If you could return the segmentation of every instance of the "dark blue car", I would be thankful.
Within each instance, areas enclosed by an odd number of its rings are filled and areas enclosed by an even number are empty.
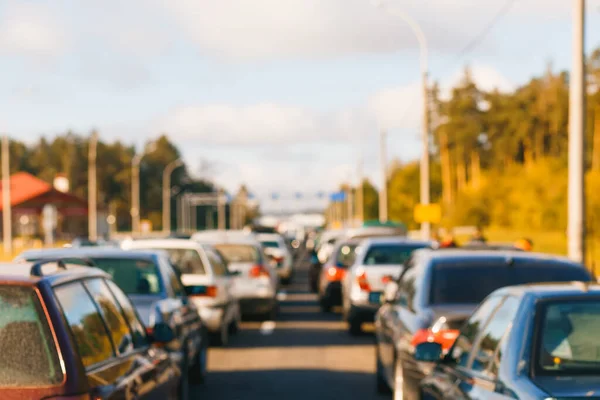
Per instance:
[[[600,398],[600,285],[593,283],[574,282],[570,283],[542,284],[508,287],[492,293],[478,308],[462,328],[457,340],[447,354],[443,355],[441,344],[426,342],[416,346],[415,358],[421,362],[436,361],[429,376],[422,381],[420,387],[420,396],[423,400],[442,399],[454,400],[467,399],[503,400],[512,399],[567,399]]]

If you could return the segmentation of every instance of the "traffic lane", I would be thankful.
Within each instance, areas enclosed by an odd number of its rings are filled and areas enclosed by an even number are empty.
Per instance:
[[[390,398],[376,395],[375,388],[375,354],[372,327],[363,335],[354,338],[348,334],[339,314],[319,312],[316,295],[307,293],[306,267],[297,276],[296,282],[280,298],[280,311],[277,321],[259,322],[244,322],[240,334],[232,340],[229,348],[212,348],[209,355],[209,374],[205,386],[193,388],[194,398],[252,399],[339,399],[342,395],[351,398],[378,399]]]

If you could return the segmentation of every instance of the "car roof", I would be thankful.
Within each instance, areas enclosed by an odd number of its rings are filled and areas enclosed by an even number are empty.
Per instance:
[[[366,238],[361,241],[361,245],[366,247],[374,245],[402,244],[419,246],[428,247],[432,246],[434,242],[408,238],[407,237],[389,236],[384,237],[378,237]]]
[[[510,295],[520,297],[527,295],[531,295],[537,299],[546,299],[560,297],[578,297],[585,295],[600,296],[600,285],[596,282],[566,282],[562,283],[535,283],[505,287],[495,291],[494,294],[503,295]]]
[[[462,261],[471,260],[475,261],[480,260],[503,260],[526,261],[530,261],[534,260],[567,265],[571,265],[575,267],[583,267],[583,265],[562,256],[540,253],[526,252],[515,250],[489,250],[485,249],[479,250],[467,250],[458,248],[456,249],[420,249],[417,254],[424,257],[429,260],[434,261]]]
[[[238,231],[215,230],[213,231],[204,231],[198,232],[192,235],[192,240],[202,243],[211,244],[237,244],[260,245],[256,237],[253,233],[244,231]]]
[[[257,234],[257,237],[259,241],[266,241],[271,240],[280,241],[284,238],[281,237],[281,235],[274,233],[260,233],[262,234]]]
[[[197,249],[202,246],[196,241],[187,239],[173,238],[163,238],[161,239],[140,239],[126,240],[121,244],[122,248],[127,250],[134,249],[152,249],[156,248],[175,249]]]
[[[99,258],[103,257],[110,258],[139,259],[145,259],[149,260],[154,258],[159,255],[164,255],[164,252],[159,250],[125,250],[113,247],[86,247],[82,248],[60,248],[33,250],[26,251],[20,254],[17,258],[23,260],[51,258],[86,257]]]
[[[67,269],[63,270],[58,268],[54,262],[49,262],[43,266],[51,267],[51,272],[45,271],[49,268],[42,268],[43,275],[39,276],[31,274],[32,268],[36,263],[32,262],[12,262],[8,263],[0,263],[0,283],[5,284],[35,284],[43,280],[48,280],[52,282],[67,281],[83,278],[97,277],[110,278],[110,275],[98,268],[84,266],[71,264],[66,264]]]

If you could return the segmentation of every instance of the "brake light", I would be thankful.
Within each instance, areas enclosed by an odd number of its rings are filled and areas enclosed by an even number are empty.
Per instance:
[[[432,342],[439,343],[444,351],[447,351],[451,348],[459,334],[459,330],[447,329],[441,329],[437,331],[430,329],[419,329],[414,335],[411,342],[412,346],[416,346],[419,344],[427,342]]]
[[[366,273],[367,272],[363,271],[356,275],[357,282],[361,290],[364,291],[370,292],[371,290],[370,283],[369,285],[367,278]]]
[[[392,281],[392,277],[390,275],[386,275],[382,277],[382,282],[383,284],[387,284]]]
[[[218,290],[217,286],[204,286],[201,285],[197,286],[190,286],[186,287],[186,292],[187,290],[188,297],[216,297]]]
[[[148,336],[152,336],[153,334],[153,328],[151,327],[146,327],[146,333]]]
[[[269,272],[264,266],[260,265],[255,265],[257,266],[254,266],[250,269],[249,276],[255,278],[265,277],[270,278],[270,274]]]
[[[327,269],[327,274],[326,274],[328,282],[329,281],[341,281],[344,277],[346,272],[344,269],[335,267],[332,266]]]

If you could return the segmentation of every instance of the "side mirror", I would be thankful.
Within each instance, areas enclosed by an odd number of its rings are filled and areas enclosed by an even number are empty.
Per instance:
[[[418,344],[415,348],[414,358],[416,361],[427,362],[436,362],[440,360],[442,356],[443,352],[441,344],[433,342],[425,342]]]
[[[394,281],[390,281],[386,286],[384,290],[384,302],[387,303],[393,303],[396,301],[399,288],[398,283]]]
[[[159,322],[154,325],[153,330],[152,336],[153,342],[160,344],[167,344],[175,340],[175,333],[173,329],[167,324],[163,322]]]

